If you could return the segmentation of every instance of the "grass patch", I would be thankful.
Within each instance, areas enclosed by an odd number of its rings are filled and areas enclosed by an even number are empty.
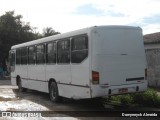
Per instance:
[[[119,95],[113,96],[109,98],[109,97],[106,98],[106,102],[112,101],[116,102],[115,101],[120,103],[121,104],[125,105],[134,104],[138,104],[139,106],[143,106],[156,107],[160,107],[160,95],[159,97],[157,93],[154,89],[148,88],[145,92],[141,93],[135,93],[131,94]]]

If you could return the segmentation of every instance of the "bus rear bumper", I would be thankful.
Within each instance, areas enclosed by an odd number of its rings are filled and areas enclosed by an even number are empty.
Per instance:
[[[109,86],[102,85],[96,86],[92,86],[92,95],[93,99],[95,97],[102,97],[116,95],[126,94],[129,93],[142,92],[146,90],[147,90],[148,82],[147,84],[147,80],[146,82],[134,84],[121,85]]]

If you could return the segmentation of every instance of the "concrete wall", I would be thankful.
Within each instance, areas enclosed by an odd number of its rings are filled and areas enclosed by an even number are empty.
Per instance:
[[[148,69],[148,78],[149,86],[158,87],[160,87],[160,45],[156,45],[158,44],[154,45],[145,45],[146,56]]]

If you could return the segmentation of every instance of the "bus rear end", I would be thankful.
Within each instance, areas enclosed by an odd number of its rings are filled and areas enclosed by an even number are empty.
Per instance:
[[[137,27],[117,26],[110,26],[106,27],[104,26],[102,27],[96,27],[92,31],[92,40],[93,38],[92,45],[92,50],[91,73],[90,78],[91,76],[91,81],[92,97],[101,97],[111,95],[130,93],[145,91],[147,88],[147,71],[145,55],[142,32],[141,28]]]

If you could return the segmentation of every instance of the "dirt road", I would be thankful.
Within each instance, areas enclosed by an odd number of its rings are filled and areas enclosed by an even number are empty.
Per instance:
[[[37,119],[41,119],[45,120],[53,118],[53,117],[57,119],[69,119],[73,120],[80,119],[93,119],[93,117],[88,118],[84,118],[84,117],[80,115],[83,115],[85,111],[102,110],[104,110],[103,106],[102,106],[99,104],[93,104],[89,102],[91,101],[86,101],[76,100],[78,101],[73,100],[65,99],[63,103],[52,103],[49,98],[49,95],[45,93],[40,92],[31,90],[27,90],[27,91],[22,93],[18,91],[18,90],[17,86],[11,86],[10,84],[10,80],[0,80],[0,111],[20,111],[18,112],[25,111],[27,112],[32,111],[44,111],[41,113],[47,116],[47,115],[51,116],[49,117],[34,118],[34,120]],[[90,113],[90,115],[88,114],[88,116],[92,116],[91,114],[95,114],[94,113]],[[16,118],[12,118],[13,120],[18,118],[21,119],[18,117],[14,117]],[[107,119],[102,117],[98,119]],[[5,119],[0,117],[0,120],[3,119]],[[75,116],[77,117],[72,117],[72,115]],[[8,119],[10,118],[5,118]]]

